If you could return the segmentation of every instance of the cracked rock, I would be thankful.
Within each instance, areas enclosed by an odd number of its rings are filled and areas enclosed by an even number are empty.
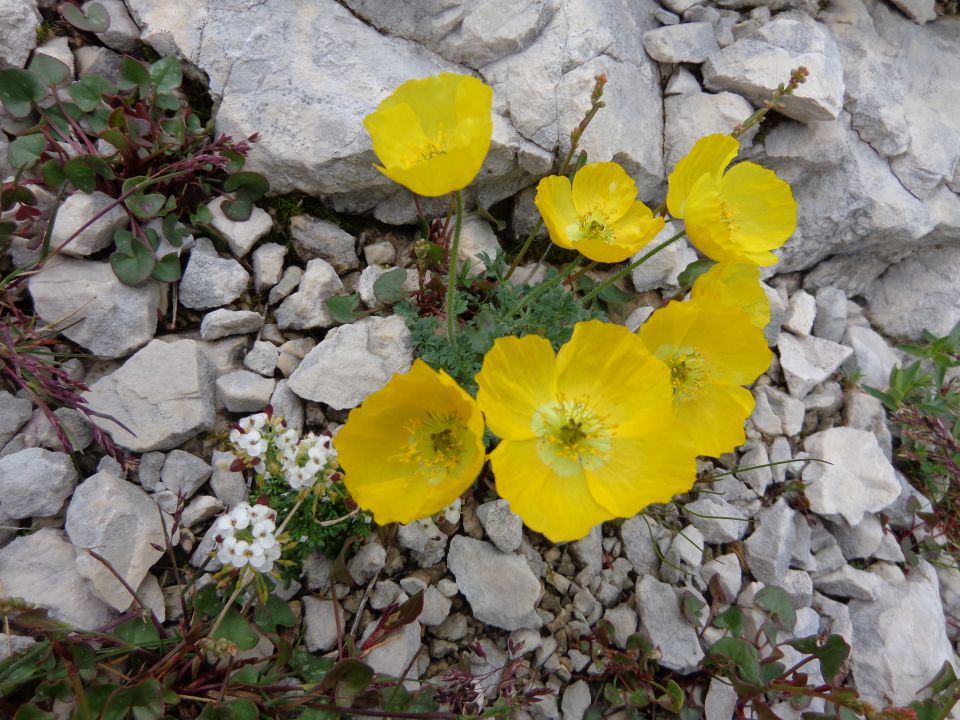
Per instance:
[[[49,517],[57,514],[76,485],[77,472],[69,455],[62,452],[53,452],[39,448],[28,448],[0,458],[0,505],[4,514],[12,518]]]
[[[289,378],[289,388],[303,399],[325,403],[336,409],[346,409],[356,407],[371,393],[381,388],[396,373],[405,373],[412,363],[411,335],[402,318],[394,315],[386,318],[372,317],[335,328],[328,333],[322,342],[309,352]]]
[[[803,398],[817,385],[829,378],[854,351],[849,347],[811,336],[797,336],[787,333],[780,333],[778,344],[780,364],[790,393],[798,398]]]
[[[504,553],[498,550],[491,544],[460,535],[451,538],[447,561],[448,567],[456,579],[460,592],[466,597],[477,620],[506,630],[541,627],[542,621],[534,610],[541,594],[540,582],[533,573],[522,556]]]
[[[290,219],[290,230],[295,251],[304,262],[319,258],[327,262],[340,274],[359,268],[359,260],[356,249],[357,239],[334,223],[304,215],[298,215]]]
[[[246,270],[234,259],[220,257],[210,240],[198,237],[180,283],[179,300],[185,307],[200,310],[218,308],[232,303],[246,290],[250,277]]]

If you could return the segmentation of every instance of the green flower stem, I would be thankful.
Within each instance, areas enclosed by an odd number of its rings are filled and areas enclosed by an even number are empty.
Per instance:
[[[245,566],[238,581],[236,589],[228,600],[209,631],[208,636],[212,638],[224,619],[226,615],[237,599],[242,591],[253,579],[253,574]]]
[[[458,254],[462,226],[463,204],[461,191],[457,191],[455,195],[456,209],[454,232],[449,254],[449,265],[446,302],[448,338],[451,346],[456,350],[456,340],[458,321],[456,313],[456,282],[458,271]]]
[[[608,279],[594,287],[583,299],[583,303],[588,303],[598,296],[603,290],[610,286],[655,255],[678,240],[685,235],[685,229],[681,231],[646,253],[637,260],[631,263]]]
[[[504,280],[509,280],[526,254],[533,242],[543,226],[543,221],[540,217],[533,229],[528,235],[511,265],[504,277]]]

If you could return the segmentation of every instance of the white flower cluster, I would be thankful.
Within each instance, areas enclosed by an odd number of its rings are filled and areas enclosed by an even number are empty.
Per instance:
[[[256,571],[267,573],[271,571],[274,563],[281,555],[280,545],[275,535],[276,512],[267,506],[259,504],[251,505],[245,502],[235,506],[229,513],[217,519],[215,541],[217,545],[217,558],[225,565],[238,569],[248,565]]]
[[[309,432],[299,443],[288,447],[282,450],[283,455],[282,464],[284,475],[291,488],[298,490],[304,487],[313,487],[320,472],[331,472],[335,469],[336,451],[331,442],[331,438],[327,436],[318,436]]]
[[[241,419],[238,424],[238,428],[231,430],[229,437],[230,442],[252,458],[262,458],[266,453],[269,445],[268,438],[269,432],[273,430],[272,425],[268,426],[270,419],[266,413],[259,413]]]

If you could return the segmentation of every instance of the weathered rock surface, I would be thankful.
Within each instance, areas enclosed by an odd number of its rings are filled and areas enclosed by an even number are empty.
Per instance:
[[[109,433],[115,442],[135,452],[174,448],[197,433],[213,427],[215,412],[213,379],[209,363],[195,340],[179,340],[171,343],[155,340],[124,363],[119,369],[95,382],[84,396],[92,409],[118,420],[127,430],[104,417],[94,417],[92,421]]]
[[[290,377],[288,383],[291,390],[302,398],[327,404],[337,409],[346,409],[358,406],[367,395],[382,387],[394,374],[406,372],[412,363],[411,336],[403,320],[398,315],[385,318],[372,317],[333,329],[320,344],[310,351]]]
[[[343,285],[333,266],[323,259],[317,258],[309,261],[300,279],[297,291],[285,298],[275,312],[277,323],[280,329],[297,329],[326,328],[334,324],[333,316],[325,305],[325,300],[343,292]]]
[[[126,286],[116,277],[109,263],[65,258],[50,260],[37,275],[31,277],[28,283],[36,312],[46,322],[60,329],[64,335],[94,354],[110,358],[123,357],[146,344],[153,338],[157,325],[157,316],[160,300],[159,283],[149,280],[138,286]]]
[[[678,595],[674,587],[649,576],[642,576],[637,584],[636,590],[638,613],[640,617],[640,630],[662,654],[660,665],[683,674],[693,672],[697,667],[704,654],[698,638],[696,629],[681,613]]]
[[[61,246],[98,214],[105,213],[65,245],[62,252],[67,255],[84,257],[111,246],[113,242],[114,231],[126,228],[128,221],[127,213],[120,204],[115,204],[115,199],[102,192],[87,193],[77,191],[67,197],[58,209],[53,229],[50,238],[52,248]]]
[[[10,67],[23,67],[37,42],[36,28],[41,24],[42,19],[37,9],[37,0],[0,0],[0,27],[5,28],[0,43],[0,69]]]
[[[458,587],[470,604],[474,617],[478,620],[503,629],[535,628],[541,626],[541,618],[534,612],[541,593],[541,586],[522,556],[501,552],[488,543],[459,535],[451,539],[447,560],[448,567],[456,579]]]
[[[132,598],[130,594],[107,567],[80,548],[89,548],[109,562],[113,569],[133,588],[137,588],[152,566],[162,554],[165,540],[158,506],[142,489],[106,471],[101,471],[79,485],[72,498],[66,514],[66,532],[72,543],[78,548],[76,566],[78,573],[89,580],[96,595],[117,610],[123,611],[131,605]],[[172,527],[171,518],[167,517],[166,524],[168,529]]]
[[[18,538],[0,550],[0,576],[3,580],[4,594],[10,597],[19,597],[50,610],[51,616],[82,629],[94,629],[110,621],[115,614],[112,608],[95,595],[89,581],[78,572],[76,550],[60,531],[50,528],[42,528],[36,532]]]
[[[184,306],[193,309],[211,309],[228,305],[239,297],[247,287],[250,277],[246,270],[234,259],[220,257],[210,240],[204,238],[198,238],[180,282],[179,300]]]
[[[17,397],[4,390],[0,390],[0,450],[32,416],[32,402],[25,398]]]
[[[58,513],[75,486],[78,475],[70,456],[61,452],[53,452],[40,448],[28,448],[0,458],[0,505],[6,515],[13,518],[48,517]]]

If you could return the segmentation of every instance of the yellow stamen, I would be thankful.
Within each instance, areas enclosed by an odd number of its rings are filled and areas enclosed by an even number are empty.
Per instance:
[[[576,473],[583,469],[595,469],[605,464],[611,445],[610,429],[604,418],[591,409],[585,401],[571,401],[561,398],[538,409],[533,418],[533,431],[538,437],[538,448],[541,458],[559,474],[563,475]]]

